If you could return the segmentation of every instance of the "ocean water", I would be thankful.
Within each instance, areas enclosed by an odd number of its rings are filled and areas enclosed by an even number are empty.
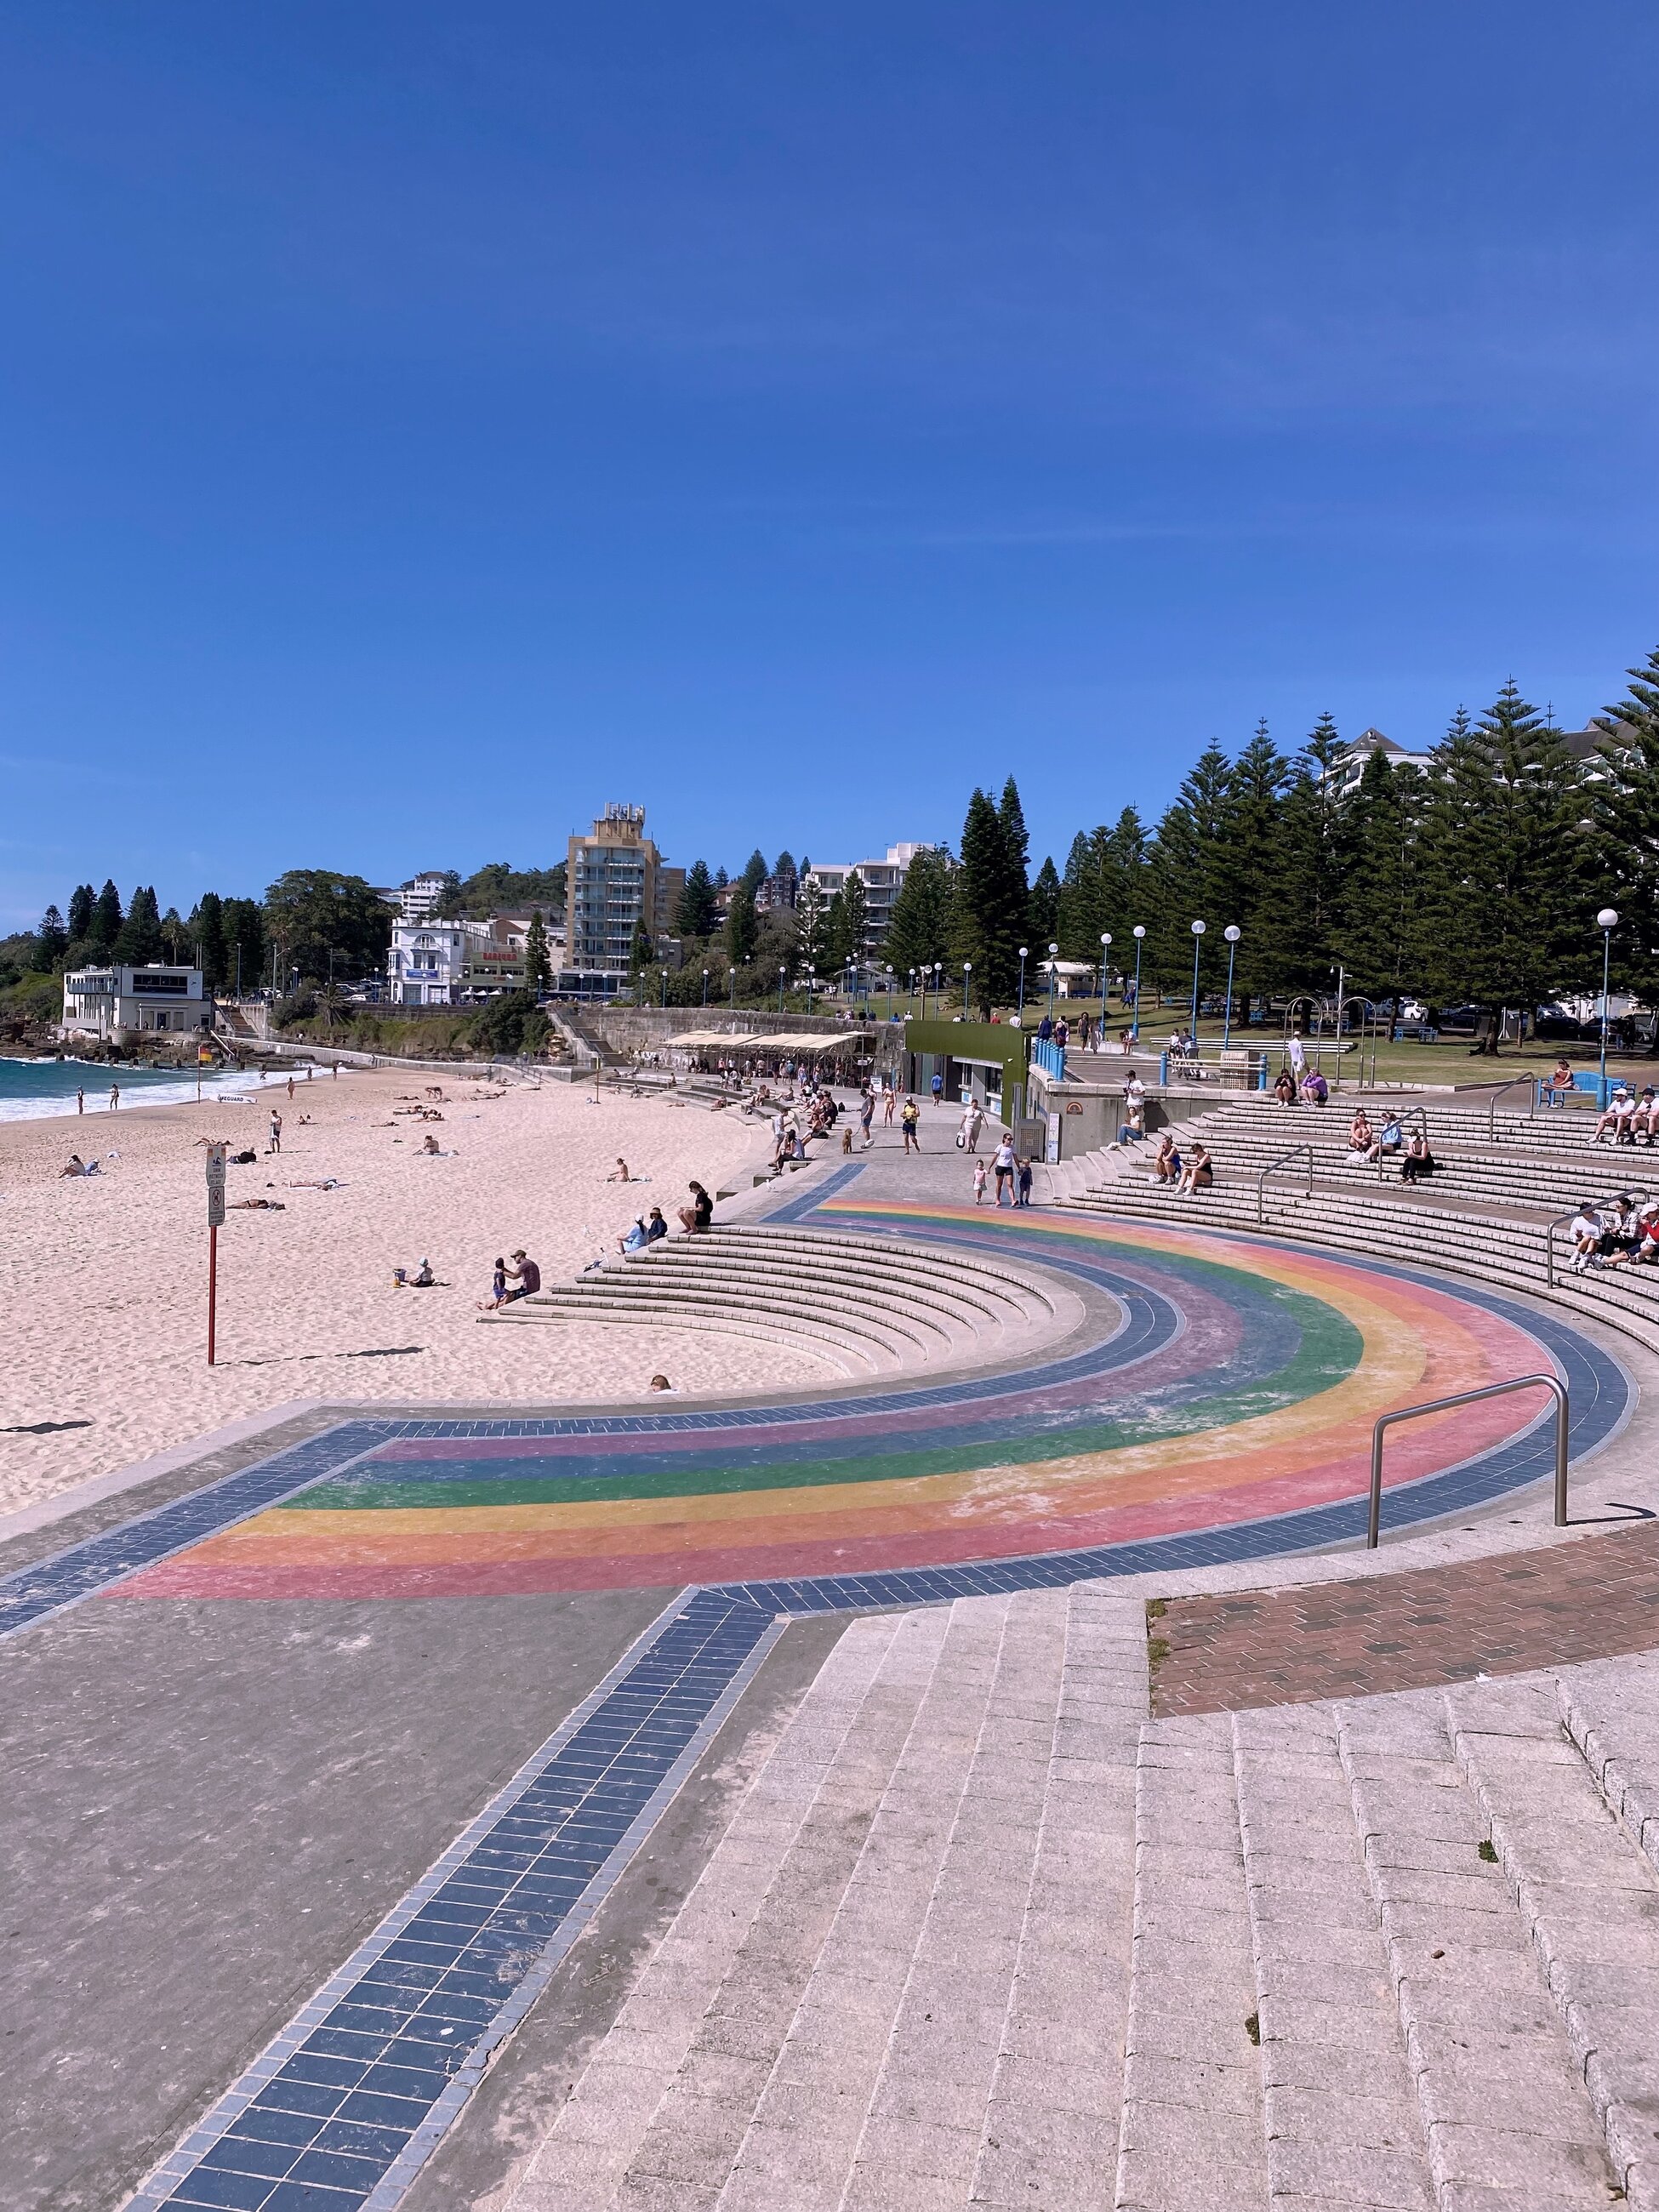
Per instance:
[[[112,1081],[119,1080],[122,1106],[170,1103],[192,1100],[198,1096],[195,1074],[170,1071],[149,1071],[74,1060],[39,1060],[0,1057],[0,1121],[76,1114],[76,1089],[85,1089],[88,1113],[104,1112]],[[203,1073],[201,1095],[225,1102],[252,1097],[260,1087],[260,1079],[252,1073],[230,1074]]]

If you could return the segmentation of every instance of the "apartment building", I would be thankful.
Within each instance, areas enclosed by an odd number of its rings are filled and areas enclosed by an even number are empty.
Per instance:
[[[635,930],[641,922],[653,940],[669,934],[686,876],[684,868],[668,866],[645,831],[645,809],[636,805],[613,802],[587,835],[572,835],[568,842],[565,976],[575,990],[607,992],[621,987],[627,978]]]
[[[910,842],[888,847],[884,859],[860,860],[846,864],[813,864],[806,872],[826,902],[842,888],[848,876],[855,872],[863,879],[868,918],[865,951],[871,955],[880,951],[890,926],[891,910],[915,854],[929,848],[922,842]]]

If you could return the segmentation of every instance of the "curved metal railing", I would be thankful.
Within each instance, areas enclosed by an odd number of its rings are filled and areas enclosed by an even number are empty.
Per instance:
[[[1256,1177],[1258,1225],[1265,1224],[1264,1190],[1267,1177],[1299,1155],[1306,1155],[1308,1164],[1306,1195],[1312,1195],[1316,1162],[1314,1146],[1309,1143],[1302,1143],[1290,1148],[1287,1152],[1262,1168]]]
[[[1489,1142],[1495,1139],[1496,1109],[1498,1100],[1509,1091],[1524,1085],[1529,1087],[1531,1097],[1528,1110],[1528,1119],[1536,1113],[1538,1078],[1531,1074],[1524,1074],[1510,1079],[1493,1091],[1489,1101],[1489,1115],[1488,1130]]]
[[[1547,1388],[1554,1396],[1556,1407],[1554,1524],[1559,1528],[1567,1525],[1568,1430],[1570,1407],[1568,1389],[1555,1375],[1539,1373],[1512,1379],[1382,1415],[1374,1424],[1366,1548],[1376,1548],[1379,1540],[1382,1491],[1383,1439],[1388,1428],[1401,1422],[1528,1388]]]

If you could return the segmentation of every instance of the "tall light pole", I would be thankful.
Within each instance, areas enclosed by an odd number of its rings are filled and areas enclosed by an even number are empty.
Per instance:
[[[1019,970],[1018,981],[1018,1013],[1022,1027],[1026,963],[1029,954],[1029,948],[1022,945],[1018,949]]]
[[[1224,934],[1229,946],[1227,994],[1224,1015],[1224,1030],[1223,1051],[1226,1051],[1230,1040],[1235,954],[1242,933],[1240,927],[1237,924],[1226,926]]]
[[[969,1018],[969,981],[972,968],[972,961],[964,961],[963,965],[963,1018],[964,1022]]]
[[[933,963],[934,984],[934,1010],[935,1018],[942,1018],[942,981],[943,963],[936,961]]]
[[[706,966],[702,970],[702,1005],[706,1008],[708,1002],[708,982],[710,971]]]
[[[816,981],[815,963],[808,963],[805,969],[807,991],[809,1004],[809,1019],[812,1016],[814,1010],[814,994]]]
[[[1049,978],[1048,1011],[1052,1018],[1057,976],[1056,958],[1059,949],[1057,943],[1051,942],[1048,948],[1048,964]]]
[[[1146,933],[1146,925],[1135,925],[1132,932],[1136,942],[1135,994],[1133,1018],[1131,1031],[1131,1042],[1138,1042],[1140,1025],[1141,957]]]
[[[915,999],[915,984],[916,970],[913,965],[908,971],[908,1003],[914,1008]],[[924,1003],[922,1012],[924,1019],[926,1011]]]
[[[781,964],[779,969],[779,1006],[778,1010],[781,1016],[784,1012],[785,986],[787,975],[787,966]]]
[[[1102,1003],[1101,1026],[1103,1038],[1103,1026],[1107,1012],[1109,957],[1112,939],[1110,932],[1101,933],[1100,941],[1102,951],[1100,967],[1100,976]]]
[[[1194,949],[1192,994],[1191,1039],[1195,1054],[1197,1047],[1198,1009],[1199,1002],[1199,970],[1201,941],[1206,925],[1202,920],[1194,920],[1191,924]]]
[[[1606,1107],[1607,1060],[1608,1030],[1608,1000],[1611,933],[1618,924],[1619,915],[1615,909],[1606,908],[1597,912],[1596,925],[1602,929],[1604,940],[1603,984],[1601,998],[1600,1048],[1600,1085],[1598,1094],[1598,1105],[1604,1110]]]

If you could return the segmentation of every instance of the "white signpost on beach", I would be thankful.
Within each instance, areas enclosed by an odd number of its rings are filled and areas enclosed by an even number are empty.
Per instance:
[[[207,1358],[210,1367],[215,1364],[216,1310],[216,1234],[225,1218],[226,1170],[228,1146],[218,1142],[206,1147],[205,1162],[210,1240],[209,1301]]]

